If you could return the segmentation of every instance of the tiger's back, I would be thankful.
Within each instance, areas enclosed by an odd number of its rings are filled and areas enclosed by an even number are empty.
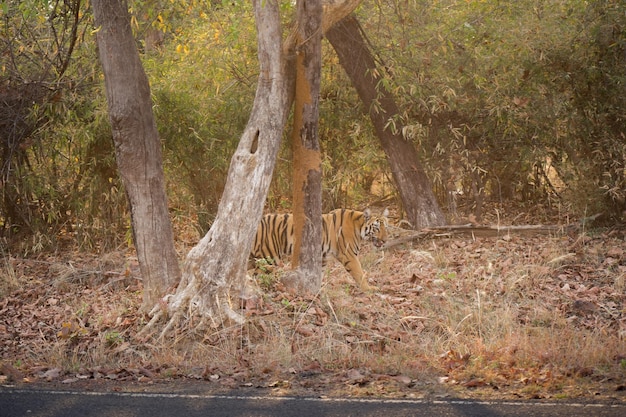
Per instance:
[[[347,209],[337,209],[323,215],[323,230],[322,253],[323,260],[325,260],[329,253],[342,263],[363,291],[372,289],[365,278],[358,256],[362,240],[368,238],[379,248],[387,240],[387,210],[380,216],[373,216],[368,209],[363,212]],[[284,259],[293,253],[293,218],[291,214],[269,214],[264,216],[257,230],[251,256],[253,258],[261,258]]]

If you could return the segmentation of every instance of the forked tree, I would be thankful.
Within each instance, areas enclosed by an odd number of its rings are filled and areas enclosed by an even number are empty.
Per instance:
[[[126,0],[105,1],[96,0],[93,5],[97,24],[99,53],[106,81],[110,118],[113,128],[118,166],[128,192],[132,215],[133,229],[145,286],[144,308],[152,304],[152,320],[144,330],[149,331],[162,317],[170,317],[161,335],[165,334],[189,312],[202,318],[200,323],[219,324],[226,317],[239,323],[243,320],[230,305],[232,291],[242,290],[247,261],[253,237],[261,217],[294,88],[295,72],[291,64],[296,44],[291,36],[282,44],[279,8],[276,0],[254,0],[260,72],[255,98],[250,118],[231,161],[227,180],[216,218],[209,231],[189,253],[184,261],[181,278],[175,293],[161,299],[165,285],[174,284],[178,275],[178,266],[173,250],[173,239],[167,209],[160,146],[152,112],[149,87],[132,35]],[[359,3],[354,0],[330,3],[329,9],[339,12],[326,19],[327,25],[338,20],[354,9],[344,5]],[[159,281],[145,278],[155,271],[161,272],[163,279]],[[157,230],[149,229],[156,224]]]
[[[261,218],[287,116],[290,81],[286,67],[285,52],[282,48],[279,6],[277,0],[254,0],[253,4],[256,21],[259,66],[260,70],[255,97],[250,117],[231,161],[224,190],[215,219],[209,231],[189,253],[184,261],[181,281],[176,292],[166,298],[167,304],[154,306],[152,321],[144,328],[146,332],[165,315],[169,320],[160,335],[166,335],[171,327],[180,323],[186,314],[198,316],[198,327],[220,325],[226,319],[243,323],[243,318],[232,308],[230,303],[244,287],[245,270],[254,235]]]
[[[216,218],[208,232],[188,254],[183,265],[182,278],[176,292],[166,298],[166,305],[159,304],[152,310],[153,318],[142,332],[147,332],[164,316],[171,317],[161,333],[162,337],[189,312],[200,317],[199,328],[204,324],[213,326],[220,325],[225,318],[237,322],[243,322],[243,318],[231,306],[231,301],[245,286],[245,269],[255,233],[262,214],[295,86],[296,71],[292,64],[299,48],[309,40],[305,39],[299,45],[296,36],[290,36],[282,45],[279,6],[277,0],[254,0],[260,73],[251,115],[231,162],[223,195],[219,205]],[[328,2],[324,10],[323,26],[341,19],[355,8],[344,6],[356,0],[347,0],[343,2]],[[320,251],[316,251],[313,257],[321,262]],[[321,284],[321,275],[316,288]],[[308,119],[316,115],[314,111]]]

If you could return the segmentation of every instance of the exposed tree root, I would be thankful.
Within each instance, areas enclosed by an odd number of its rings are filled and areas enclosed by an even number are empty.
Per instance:
[[[150,313],[152,317],[150,321],[138,335],[138,338],[146,338],[153,334],[157,324],[166,321],[157,339],[162,340],[174,330],[192,322],[194,318],[200,320],[192,327],[201,329],[207,326],[215,328],[229,321],[241,324],[245,323],[245,318],[230,307],[228,290],[215,291],[214,296],[207,296],[200,288],[199,281],[195,277],[186,286],[182,287],[173,294],[168,295],[163,299],[164,303],[157,304]]]
[[[244,280],[240,279],[245,273],[236,265],[245,263],[247,252],[236,245],[218,244],[218,240],[214,238],[215,233],[225,225],[225,221],[216,219],[212,228],[188,254],[183,266],[181,282],[174,294],[166,295],[150,312],[152,319],[137,336],[144,339],[155,333],[156,325],[166,321],[157,339],[161,340],[175,330],[187,325],[196,329],[200,329],[207,325],[214,328],[222,325],[227,321],[233,321],[240,324],[244,322],[244,318],[233,310],[230,305],[230,292],[236,288],[242,288]],[[225,238],[226,242],[236,242],[236,239]],[[229,259],[234,262],[226,262],[222,259]],[[235,260],[241,258],[240,263]]]

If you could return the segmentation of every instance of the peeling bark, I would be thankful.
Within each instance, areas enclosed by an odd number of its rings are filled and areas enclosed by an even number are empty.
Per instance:
[[[167,306],[158,305],[152,310],[153,318],[141,334],[148,332],[163,316],[170,315],[170,320],[161,333],[162,337],[183,320],[186,313],[200,318],[198,326],[207,325],[216,326],[233,321],[240,323],[244,320],[231,305],[231,294],[236,297],[243,288],[247,261],[256,229],[261,218],[284,128],[286,122],[290,80],[285,67],[286,60],[281,49],[281,33],[278,0],[255,0],[254,5],[258,38],[258,53],[260,72],[256,94],[250,118],[231,161],[223,196],[220,202],[216,218],[209,231],[189,253],[184,263],[182,279],[175,294],[166,298]]]
[[[322,4],[320,0],[298,1],[296,47],[296,68],[295,97],[292,136],[293,162],[293,198],[294,244],[292,259],[293,270],[283,278],[283,282],[294,292],[316,294],[321,287],[322,279],[322,236],[321,157],[318,130],[320,81],[321,76]]]

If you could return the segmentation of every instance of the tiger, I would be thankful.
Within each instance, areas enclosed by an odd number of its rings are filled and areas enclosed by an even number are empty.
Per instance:
[[[332,254],[342,264],[363,291],[373,291],[375,287],[370,286],[367,281],[358,257],[361,243],[363,239],[370,239],[376,247],[382,247],[387,240],[388,212],[386,208],[381,216],[374,216],[368,208],[363,212],[347,209],[337,209],[322,215],[323,221],[322,260],[325,265],[328,254]],[[284,259],[293,253],[293,216],[289,214],[265,214],[259,224],[250,255],[250,259],[270,259],[275,260]]]

